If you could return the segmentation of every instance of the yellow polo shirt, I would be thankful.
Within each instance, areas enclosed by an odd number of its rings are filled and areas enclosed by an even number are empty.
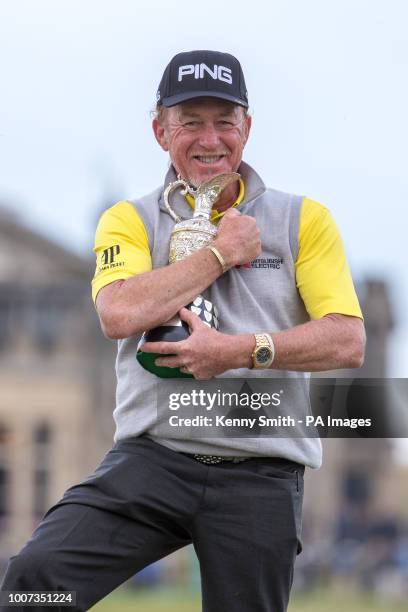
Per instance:
[[[295,263],[296,284],[311,319],[318,319],[329,313],[337,313],[363,318],[345,255],[343,244],[337,227],[328,209],[321,204],[308,198],[304,198],[300,212],[298,257]],[[132,204],[126,201],[120,201],[102,214],[96,232],[94,252],[96,256],[96,269],[92,284],[92,295],[94,302],[100,289],[116,280],[126,279],[138,274],[153,270],[147,234],[143,221]],[[243,199],[245,191],[244,184],[240,180],[240,193],[233,206],[239,206]],[[223,216],[224,212],[213,211],[211,220],[217,223]],[[115,258],[114,249],[118,244],[120,248],[120,258]],[[188,203],[194,209],[194,199],[190,196],[186,196]]]

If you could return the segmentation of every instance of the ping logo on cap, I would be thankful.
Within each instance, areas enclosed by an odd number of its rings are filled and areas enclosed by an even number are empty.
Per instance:
[[[232,85],[232,73],[231,69],[220,65],[214,64],[212,69],[204,63],[198,63],[196,64],[189,64],[178,67],[178,81],[181,82],[184,76],[194,75],[194,79],[201,79],[205,78],[205,73],[207,73],[215,80],[219,80]]]

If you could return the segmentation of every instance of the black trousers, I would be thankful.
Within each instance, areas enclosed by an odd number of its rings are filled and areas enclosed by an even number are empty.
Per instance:
[[[296,555],[300,550],[301,509],[303,494],[303,466],[287,460],[270,458],[251,459],[239,464],[227,463],[211,466],[204,465],[187,456],[168,449],[145,438],[140,437],[116,443],[93,474],[81,483],[68,489],[61,500],[48,511],[32,537],[19,554],[11,558],[1,590],[77,591],[76,607],[56,609],[87,610],[131,576],[153,562],[192,542],[201,564],[203,612],[284,612],[287,608]],[[2,606],[0,611],[15,611],[20,608]]]

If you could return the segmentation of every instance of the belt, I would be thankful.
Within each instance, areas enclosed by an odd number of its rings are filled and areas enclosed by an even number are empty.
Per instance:
[[[223,463],[228,462],[236,464],[236,463],[240,463],[247,460],[253,457],[227,457],[211,455],[192,454],[186,453],[182,453],[182,454],[195,460],[201,463],[209,465],[214,465]]]

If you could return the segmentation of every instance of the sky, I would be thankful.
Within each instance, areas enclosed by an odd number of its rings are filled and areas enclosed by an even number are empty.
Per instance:
[[[200,47],[230,52],[240,59],[246,79],[254,127],[243,158],[257,170],[268,186],[317,199],[331,210],[340,229],[354,278],[383,277],[388,281],[398,325],[391,339],[389,376],[408,376],[408,276],[406,272],[407,197],[408,87],[408,38],[406,32],[408,6],[405,0],[279,0],[225,3],[209,0],[204,3],[121,0],[0,0],[0,202],[30,225],[53,240],[84,255],[91,255],[93,236],[100,211],[120,199],[142,196],[161,184],[169,160],[152,137],[150,113],[162,72],[172,55]]]

